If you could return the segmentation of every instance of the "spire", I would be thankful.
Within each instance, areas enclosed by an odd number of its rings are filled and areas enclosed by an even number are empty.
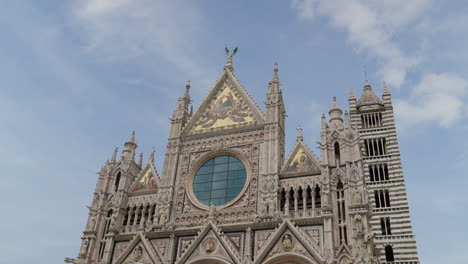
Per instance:
[[[297,128],[297,142],[302,142],[303,140],[303,133],[302,129],[300,125],[298,125]]]
[[[124,160],[130,160],[134,161],[135,154],[135,150],[137,147],[136,141],[135,138],[135,131],[133,131],[131,136],[129,140],[124,144],[124,149],[122,152],[122,156]]]
[[[353,90],[351,87],[349,95],[349,100],[356,100],[356,98]]]
[[[143,157],[143,153],[140,153],[138,164],[140,167],[141,168],[142,167]]]
[[[115,163],[116,161],[116,159],[118,151],[118,147],[117,146],[114,150],[111,160],[111,162]]]
[[[324,129],[325,129],[327,125],[326,118],[326,117],[324,113],[322,113],[321,122],[321,128]]]
[[[388,106],[389,103],[391,106],[391,95],[387,86],[384,80],[383,85],[383,93],[382,97],[385,104]]]
[[[381,99],[374,93],[371,86],[367,80],[366,79],[363,92],[357,104],[358,108],[359,107],[367,105],[383,105],[383,103]]]
[[[225,46],[225,50],[227,57],[227,62],[224,67],[225,72],[226,71],[230,71],[233,72],[233,65],[232,60],[233,56],[237,53],[238,48],[237,47],[232,51],[228,51],[230,50],[226,47]]]

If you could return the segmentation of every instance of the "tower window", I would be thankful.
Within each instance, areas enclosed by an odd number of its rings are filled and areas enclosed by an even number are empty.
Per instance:
[[[379,208],[390,207],[390,202],[389,191],[387,190],[375,190],[374,193],[376,208]]]
[[[365,147],[365,151],[368,157],[385,155],[387,154],[386,143],[386,139],[384,138],[371,138],[369,139],[365,139],[364,142]]]
[[[315,208],[321,208],[321,196],[320,192],[321,190],[319,186],[317,184],[314,191],[315,192],[314,196],[315,202]]]
[[[336,164],[339,164],[340,162],[340,146],[338,142],[335,142],[334,147],[334,151]]]
[[[394,261],[394,255],[392,246],[388,245],[385,247],[385,251],[386,261]]]
[[[115,182],[115,187],[114,191],[117,192],[119,185],[121,177],[121,172],[119,172],[116,177]]]
[[[362,128],[366,129],[369,128],[374,128],[381,127],[382,125],[382,113],[377,113],[373,112],[375,113],[365,113],[361,114],[361,118]]]
[[[371,165],[368,166],[370,179],[371,182],[378,181],[384,181],[389,180],[388,166],[387,163],[383,163],[379,164]]]
[[[391,234],[390,218],[388,217],[384,217],[380,218],[380,220],[381,225],[382,235],[391,235],[392,233]]]

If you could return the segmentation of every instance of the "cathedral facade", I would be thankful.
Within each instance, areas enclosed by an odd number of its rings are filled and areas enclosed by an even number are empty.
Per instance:
[[[81,245],[77,258],[65,258],[66,263],[107,263],[111,264],[134,263],[217,263],[234,264],[261,263],[340,264],[363,263],[419,263],[414,235],[412,231],[395,127],[390,93],[385,85],[383,96],[378,97],[367,82],[358,101],[352,91],[349,97],[349,111],[343,112],[334,101],[326,116],[322,116],[319,146],[320,157],[316,156],[306,143],[302,131],[298,126],[295,146],[285,154],[285,126],[286,112],[276,64],[266,92],[265,111],[261,110],[234,74],[231,57],[236,53],[227,51],[228,58],[223,73],[196,112],[191,111],[190,82],[186,86],[185,94],[179,98],[171,119],[169,136],[162,170],[155,169],[154,160],[154,149],[145,165],[141,156],[135,161],[137,144],[134,133],[126,143],[119,159],[117,148],[100,171]]]

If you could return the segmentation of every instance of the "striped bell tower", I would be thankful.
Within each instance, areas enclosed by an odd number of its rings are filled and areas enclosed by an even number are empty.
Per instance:
[[[359,100],[357,100],[352,89],[349,97],[350,113],[352,126],[357,129],[360,136],[360,143],[363,156],[363,164],[367,188],[373,211],[371,222],[372,231],[375,235],[375,243],[380,252],[380,263],[419,263],[415,238],[412,228],[404,178],[402,168],[390,92],[385,83],[382,99],[377,96],[373,91],[370,84],[366,80],[363,92]]]

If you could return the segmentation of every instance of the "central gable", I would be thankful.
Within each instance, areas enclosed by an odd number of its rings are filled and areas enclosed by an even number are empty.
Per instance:
[[[253,101],[249,95],[230,71],[225,71],[212,90],[208,95],[197,111],[191,119],[184,130],[183,134],[187,135],[205,133],[213,131],[227,130],[232,129],[257,125],[264,122],[263,115],[258,107]]]

